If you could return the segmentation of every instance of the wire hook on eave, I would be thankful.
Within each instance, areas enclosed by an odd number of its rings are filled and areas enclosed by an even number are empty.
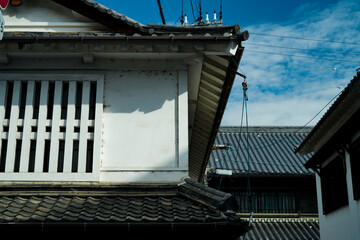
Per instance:
[[[247,77],[243,74],[240,73],[236,71],[232,71],[237,75],[238,75],[244,79],[244,81],[245,81]]]

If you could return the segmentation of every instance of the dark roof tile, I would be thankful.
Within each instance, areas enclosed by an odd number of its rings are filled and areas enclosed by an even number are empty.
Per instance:
[[[58,196],[60,197],[38,196],[21,197],[17,196],[10,197],[4,196],[0,196],[0,222],[17,222],[36,221],[49,222],[68,221],[72,222],[81,221],[106,221],[140,222],[143,221],[151,222],[172,221],[197,221],[201,222],[218,221],[226,221],[227,217],[220,210],[216,208],[216,202],[222,202],[232,196],[209,188],[190,180],[185,180],[187,181],[178,188],[178,194],[171,193],[169,196],[157,196],[156,194],[152,196],[131,196],[126,197],[122,196],[101,196],[97,197],[91,196]],[[212,205],[203,204],[208,200],[212,200]]]
[[[243,175],[247,175],[248,171],[248,161],[249,159],[250,174],[255,175],[314,175],[313,170],[305,168],[303,164],[311,157],[311,153],[302,157],[294,152],[295,147],[302,141],[311,130],[309,127],[304,128],[296,127],[249,127],[247,137],[247,131],[245,127],[221,127],[215,141],[215,145],[222,145],[228,147],[225,149],[213,149],[208,164],[209,174],[213,174],[219,169],[232,170],[233,174]],[[247,140],[249,141],[249,157],[248,159]]]
[[[68,226],[82,226],[86,224],[96,227],[107,225],[112,229],[118,231],[117,226],[124,226],[133,222],[136,226],[142,226],[146,227],[175,225],[192,227],[195,222],[207,228],[213,224],[203,224],[216,222],[237,232],[246,232],[248,223],[233,213],[223,212],[222,208],[231,196],[188,179],[183,184],[161,187],[145,186],[152,189],[148,192],[144,192],[145,187],[139,187],[134,194],[134,189],[121,186],[112,186],[100,193],[99,189],[93,189],[97,196],[91,194],[91,189],[87,188],[82,191],[78,189],[73,192],[67,190],[62,187],[58,189],[47,189],[38,193],[34,196],[29,195],[35,191],[22,188],[20,190],[14,185],[14,191],[0,192],[0,228],[5,229],[10,224],[15,227],[29,226],[38,227],[60,227],[64,224]],[[18,197],[16,193],[22,194],[27,197]]]
[[[252,222],[252,228],[244,237],[245,240],[275,240],[280,239],[284,240],[301,239],[320,239],[319,223],[318,219],[254,219],[254,222]]]

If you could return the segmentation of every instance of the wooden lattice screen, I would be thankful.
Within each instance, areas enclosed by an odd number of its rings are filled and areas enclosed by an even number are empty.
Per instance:
[[[103,84],[103,77],[98,75],[81,75],[25,74],[0,74],[0,124],[0,134],[1,138],[0,145],[0,180],[37,181],[96,181],[99,177],[99,171],[101,144]]]

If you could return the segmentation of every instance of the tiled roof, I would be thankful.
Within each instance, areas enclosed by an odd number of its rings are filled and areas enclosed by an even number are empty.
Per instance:
[[[242,238],[245,240],[291,240],[295,239],[304,240],[315,240],[320,239],[319,223],[318,219],[254,219],[254,222],[252,222],[252,229]]]
[[[116,19],[120,19],[125,22],[129,25],[139,29],[142,30],[142,28],[144,25],[128,17],[109,8],[95,1],[91,0],[80,0],[80,2],[82,2],[91,7],[98,10],[99,11],[107,14],[113,18]]]
[[[10,224],[14,226],[48,224],[86,224],[118,224],[170,224],[174,225],[178,224],[204,224],[208,226],[212,223],[230,227],[235,226],[234,230],[238,232],[244,232],[248,230],[247,223],[231,211],[233,201],[233,197],[229,194],[209,188],[190,179],[186,179],[183,184],[171,186],[145,186],[135,185],[111,187],[98,186],[97,188],[80,189],[76,187],[42,187],[30,186],[26,188],[19,186],[0,186],[0,228]]]
[[[150,222],[197,222],[222,221],[226,220],[226,216],[221,214],[221,212],[197,204],[183,197],[176,196],[168,197],[75,197],[77,196],[67,197],[63,196],[57,197],[45,196],[37,197],[39,196],[23,197],[18,196],[16,197],[0,197],[0,223],[17,222],[32,222],[36,221],[47,222],[60,222],[96,221],[135,222],[139,222],[143,221]]]
[[[249,127],[248,131],[249,149],[250,174],[255,175],[313,175],[312,170],[305,168],[303,164],[311,157],[311,153],[302,157],[294,153],[294,149],[306,136],[311,129],[310,127],[300,129],[299,127]],[[221,148],[213,149],[208,166],[209,174],[214,173],[219,169],[232,170],[233,174],[247,174],[248,167],[247,142],[246,129],[238,127],[221,127],[215,141],[215,146],[224,146]]]
[[[128,17],[92,0],[74,0],[70,1],[64,0],[54,0],[55,2],[92,19],[108,27],[116,32],[121,32],[126,34],[149,35],[155,36],[162,35],[186,35],[188,36],[192,34],[196,35],[198,34],[207,36],[224,36],[228,37],[231,35],[241,40],[247,40],[249,33],[246,31],[242,33],[240,29],[239,25],[226,26],[218,25],[181,26],[177,26],[158,24],[154,24],[144,25]]]

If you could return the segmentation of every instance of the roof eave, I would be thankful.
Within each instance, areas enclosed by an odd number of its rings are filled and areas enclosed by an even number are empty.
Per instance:
[[[197,169],[197,173],[190,177],[195,177],[196,180],[200,182],[202,181],[205,174],[207,164],[209,160],[213,145],[215,141],[216,136],[219,130],[220,125],[226,106],[235,79],[236,73],[236,69],[237,69],[241,59],[244,51],[243,47],[239,46],[234,56],[231,57],[227,71],[223,88],[217,109],[214,121],[212,127],[211,132],[207,146],[205,156],[202,163],[200,168]]]
[[[360,85],[360,74],[358,73],[332,105],[299,146],[295,149],[295,153],[303,155],[307,154],[311,152],[316,152],[320,150],[324,145],[327,142],[336,135],[340,128],[344,126],[349,120],[360,108],[359,83]]]

